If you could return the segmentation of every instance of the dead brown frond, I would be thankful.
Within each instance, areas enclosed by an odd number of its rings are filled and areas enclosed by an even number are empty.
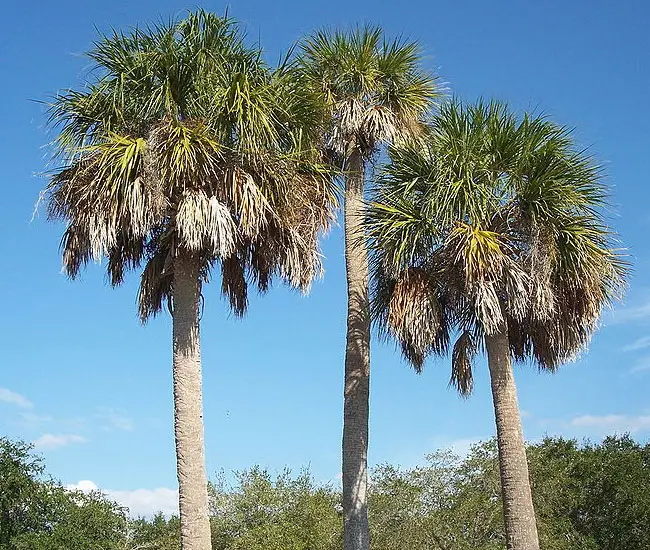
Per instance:
[[[216,257],[226,257],[232,254],[236,249],[237,228],[229,209],[214,196],[209,196],[202,190],[197,191],[186,191],[179,202],[175,218],[175,225],[179,239],[179,244],[192,252],[198,253],[208,249]]]
[[[165,303],[169,304],[171,299],[173,284],[173,250],[162,247],[155,250],[149,259],[142,273],[138,296],[138,309],[140,320],[144,323],[151,317],[155,316],[161,312]]]
[[[245,271],[245,263],[236,253],[221,260],[222,286],[222,293],[229,301],[231,309],[236,316],[241,317],[245,314],[248,304],[248,288]]]
[[[387,323],[388,329],[401,345],[405,355],[418,372],[422,367],[426,356],[432,353],[442,353],[447,348],[449,335],[447,321],[443,305],[436,295],[435,287],[428,278],[424,270],[416,268],[410,268],[402,273],[397,279],[391,293],[387,316]]]
[[[451,376],[449,384],[454,386],[463,397],[469,397],[473,389],[473,378],[472,367],[474,358],[477,350],[471,333],[466,329],[459,336],[454,345],[452,353],[452,361]]]

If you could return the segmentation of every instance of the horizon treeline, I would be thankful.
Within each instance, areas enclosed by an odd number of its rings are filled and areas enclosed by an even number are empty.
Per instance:
[[[646,550],[650,545],[650,443],[639,443],[626,435],[605,437],[600,443],[551,436],[527,447],[541,545],[556,550]],[[448,450],[439,450],[414,467],[383,464],[372,469],[369,483],[370,527],[376,550],[498,550],[505,546],[496,443],[490,440],[474,444],[465,457]],[[48,550],[73,549],[96,550],[180,550],[180,526],[178,516],[129,517],[128,510],[98,492],[85,493],[67,489],[48,475],[44,462],[28,444],[0,437],[0,550]],[[309,471],[272,473],[257,466],[234,473],[234,482],[227,482],[223,474],[217,475],[209,484],[212,543],[213,550],[336,550],[342,543],[340,487],[316,481]]]

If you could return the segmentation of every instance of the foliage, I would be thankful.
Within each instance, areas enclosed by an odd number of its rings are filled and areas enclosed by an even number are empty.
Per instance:
[[[303,41],[295,65],[304,88],[310,91],[325,108],[326,148],[342,165],[356,149],[367,159],[382,144],[420,135],[422,123],[439,92],[435,78],[420,68],[421,50],[419,44],[401,39],[388,40],[379,27],[365,26],[346,31],[319,31]]]
[[[520,118],[499,102],[481,102],[465,106],[454,100],[440,107],[423,142],[402,143],[390,149],[390,161],[379,177],[367,218],[373,256],[373,310],[381,330],[397,339],[406,358],[419,370],[429,354],[442,354],[452,347],[452,382],[464,396],[472,390],[472,363],[486,335],[507,331],[513,358],[533,361],[541,368],[553,370],[579,353],[588,343],[603,309],[622,293],[628,266],[603,215],[607,195],[599,168],[586,153],[577,149],[568,130],[543,117],[524,114]]]
[[[559,438],[548,438],[527,448],[541,547],[546,550],[644,550],[650,547],[650,444],[641,445],[626,436],[606,438],[602,443],[585,443]],[[377,467],[371,474],[369,517],[374,550],[500,550],[504,548],[503,525],[496,443],[490,441],[474,445],[466,457],[440,451],[428,456],[425,464],[405,470],[388,464]],[[0,550],[54,550],[73,548],[92,550],[180,550],[179,518],[158,516],[128,520],[125,511],[97,493],[85,494],[68,490],[45,478],[41,460],[32,453],[29,445],[4,439],[0,439],[0,537]],[[342,545],[340,495],[333,487],[318,485],[306,471],[294,477],[288,470],[275,477],[258,467],[239,473],[234,487],[227,486],[222,476],[210,486],[213,545],[214,550],[332,550]]]
[[[607,438],[600,444],[588,443],[580,445],[574,440],[547,438],[540,443],[529,446],[527,450],[541,548],[547,550],[620,550],[649,548],[650,444],[641,445],[624,436]],[[464,459],[443,452],[427,456],[427,464],[405,471],[385,464],[374,472],[370,506],[373,547],[382,550],[396,550],[404,547],[431,550],[502,550],[505,546],[496,443],[489,441],[474,446]]]
[[[57,483],[43,478],[44,469],[41,459],[33,454],[31,445],[20,442],[13,442],[5,438],[0,438],[0,550],[59,550],[63,548],[76,548],[88,550],[113,550],[122,549],[127,525],[126,512],[98,492],[87,494],[68,490]]]
[[[49,484],[41,488],[42,500],[47,507],[47,513],[44,519],[44,527],[38,531],[18,536],[12,539],[16,550],[59,550],[63,548],[75,548],[87,550],[122,550],[127,526],[126,511],[107,499],[100,493],[96,492],[87,494],[77,491],[70,491],[60,486]]]
[[[139,518],[130,522],[129,527],[129,532],[127,538],[129,550],[180,550],[180,521],[177,515],[167,518],[160,512],[149,519],[143,518]]]
[[[97,64],[83,91],[69,90],[57,95],[50,108],[51,124],[58,133],[55,141],[62,166],[54,172],[45,193],[50,217],[68,223],[62,242],[64,269],[73,279],[88,262],[106,257],[110,284],[121,285],[126,271],[143,266],[139,299],[140,318],[144,321],[161,311],[172,295],[174,259],[183,251],[199,261],[201,281],[206,283],[215,268],[221,267],[223,293],[238,316],[245,312],[248,302],[248,286],[252,281],[261,292],[267,290],[274,274],[304,291],[321,269],[317,235],[328,227],[335,200],[329,171],[311,142],[321,128],[308,115],[314,105],[308,97],[295,92],[293,73],[284,67],[273,69],[264,64],[260,48],[248,46],[236,22],[198,9],[182,21],[100,37],[88,56]]]
[[[627,436],[617,437],[607,437],[601,444],[587,443],[581,447],[574,441],[567,441],[559,438],[547,439],[541,445],[531,447],[532,462],[534,469],[531,473],[534,480],[554,479],[554,484],[535,485],[533,490],[541,505],[547,506],[543,512],[554,521],[548,525],[554,527],[564,518],[565,523],[571,522],[578,534],[591,543],[584,548],[598,548],[604,550],[616,550],[620,549],[641,550],[650,546],[650,444],[641,445]],[[567,545],[566,548],[583,548],[577,545]]]
[[[341,539],[340,528],[341,521],[338,511],[338,494],[328,486],[320,487],[316,486],[312,477],[304,471],[294,478],[288,470],[273,478],[267,471],[257,468],[237,473],[237,486],[228,490],[222,478],[211,486],[211,506],[213,547],[217,550],[332,550],[338,547]]]
[[[41,460],[32,454],[30,445],[20,442],[13,442],[3,436],[0,440],[0,550],[13,550],[12,539],[19,534],[28,533],[39,530],[43,526],[42,498],[40,479],[44,471],[44,467]]]

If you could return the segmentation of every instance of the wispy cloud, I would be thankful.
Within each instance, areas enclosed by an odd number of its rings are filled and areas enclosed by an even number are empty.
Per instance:
[[[28,409],[33,407],[33,404],[25,397],[17,393],[12,391],[5,388],[0,388],[0,402],[11,404],[23,408]]]
[[[630,374],[635,374],[646,371],[650,370],[650,356],[646,356],[641,358],[636,361],[634,365],[629,371]]]
[[[126,431],[130,431],[134,429],[134,423],[133,419],[127,416],[120,411],[110,408],[101,408],[97,416],[104,424],[103,428],[109,430],[116,429]]]
[[[650,430],[650,415],[640,415],[636,416],[620,415],[605,415],[601,416],[591,415],[582,415],[572,419],[570,423],[572,427],[595,430],[601,432],[616,432],[618,433],[627,432],[631,433]]]
[[[74,434],[60,435],[48,434],[43,435],[32,442],[35,448],[41,450],[51,450],[66,446],[73,443],[82,443],[86,441],[84,437]]]
[[[611,315],[612,324],[619,324],[642,321],[646,320],[650,320],[650,299],[638,306],[626,307],[614,310]]]
[[[433,447],[434,449],[444,451],[449,451],[461,457],[466,457],[471,449],[472,446],[488,438],[486,437],[468,437],[466,438],[460,438],[456,439],[448,438],[436,438]]]
[[[48,423],[54,420],[52,416],[48,415],[43,415],[32,412],[24,412],[20,414],[20,417],[25,424],[31,426],[36,426],[44,423]]]
[[[623,351],[630,352],[642,350],[650,347],[650,336],[646,336],[638,339],[623,348]]]
[[[102,490],[92,480],[82,480],[75,484],[67,485],[67,489],[88,492],[101,490],[106,496],[120,504],[127,507],[132,517],[150,517],[160,512],[168,516],[174,514],[178,514],[178,490],[167,488],[124,490],[112,490],[110,489]]]

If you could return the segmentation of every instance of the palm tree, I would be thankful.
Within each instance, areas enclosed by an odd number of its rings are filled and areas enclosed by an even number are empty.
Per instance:
[[[344,171],[345,186],[344,205],[345,249],[348,300],[345,366],[342,468],[344,525],[344,549],[349,550],[367,550],[369,541],[366,499],[370,357],[370,321],[368,311],[368,253],[363,241],[364,189],[367,166],[382,144],[419,133],[421,121],[436,94],[435,80],[420,69],[420,49],[416,43],[385,39],[380,28],[366,27],[347,32],[318,32],[303,42],[297,66],[309,88],[320,96],[330,116],[325,138],[325,149]]]
[[[539,546],[515,384],[511,360],[534,361],[541,369],[553,371],[586,347],[596,327],[602,308],[620,295],[628,266],[619,251],[611,247],[613,237],[601,214],[607,198],[600,171],[591,158],[575,148],[569,131],[542,117],[524,116],[518,119],[504,104],[480,102],[466,108],[455,102],[443,106],[434,120],[425,144],[408,144],[390,149],[391,160],[378,180],[367,219],[372,251],[373,313],[384,333],[397,339],[407,360],[419,371],[428,354],[446,354],[453,334],[451,382],[466,397],[473,388],[472,366],[477,352],[487,351],[496,423],[507,547],[512,550],[537,550]]]
[[[222,290],[236,316],[245,314],[249,281],[265,292],[275,274],[305,292],[320,269],[317,234],[328,226],[335,200],[330,175],[309,143],[321,129],[310,126],[305,96],[295,93],[295,83],[286,67],[273,71],[262,62],[259,49],[248,47],[233,20],[198,11],[180,22],[101,37],[89,55],[97,64],[93,79],[80,91],[71,90],[58,95],[51,106],[51,121],[58,130],[58,153],[64,165],[54,173],[46,190],[50,217],[68,223],[62,241],[64,268],[73,279],[90,260],[107,259],[108,278],[113,286],[121,284],[127,271],[142,266],[138,313],[143,323],[168,306],[173,319],[173,361],[174,417],[182,543],[185,550],[208,550],[211,546],[204,450],[199,322],[203,286],[220,266]]]

